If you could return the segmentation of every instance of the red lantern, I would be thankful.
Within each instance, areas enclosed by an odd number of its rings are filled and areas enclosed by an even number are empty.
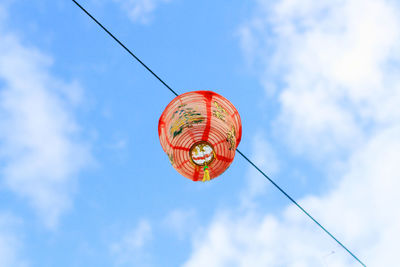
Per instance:
[[[238,112],[234,106],[225,98],[211,91],[193,91],[178,96],[169,103],[160,117],[158,128],[159,136],[162,147],[168,156],[173,167],[182,175],[194,181],[204,181],[212,179],[223,173],[230,165],[234,159],[235,151],[241,139],[242,129],[240,117]]]

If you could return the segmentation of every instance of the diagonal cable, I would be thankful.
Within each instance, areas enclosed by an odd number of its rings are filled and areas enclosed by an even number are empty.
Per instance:
[[[294,204],[304,213],[314,222],[326,233],[333,239],[343,248],[355,259],[362,265],[367,266],[360,260],[345,246],[336,238],[323,226],[312,216],[299,204],[289,195],[279,186],[268,176],[260,169],[248,158],[238,149],[235,150],[247,161],[257,170],[267,179],[282,193]]]
[[[178,96],[178,94],[167,84],[157,75],[143,62],[132,52],[118,39],[106,28],[95,18],[75,0],[71,0],[83,11],[97,24],[111,37],[122,47],[133,57],[144,67],[156,78],[165,86],[176,96]]]
[[[333,239],[344,249],[356,260],[363,266],[367,266],[345,246],[332,234],[323,226],[312,216],[299,204],[287,193],[259,168],[246,156],[238,149],[235,150],[249,163],[257,170],[270,182],[283,194],[294,204],[306,215],[315,223],[326,233]],[[112,38],[123,48],[135,59],[153,75],[157,79],[166,87],[176,96],[178,96],[178,94],[146,65],[118,39],[106,28],[95,18],[84,8],[76,1],[72,0],[80,9],[84,12],[97,24]]]

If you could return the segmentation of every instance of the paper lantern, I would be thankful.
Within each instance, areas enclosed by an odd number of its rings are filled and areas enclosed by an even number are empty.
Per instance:
[[[211,91],[193,91],[178,96],[169,103],[162,114],[159,121],[158,130],[161,146],[168,156],[173,167],[182,175],[194,181],[206,181],[214,178],[220,175],[229,167],[233,160],[235,155],[235,151],[241,139],[242,129],[240,117],[238,111],[227,99],[216,93]]]

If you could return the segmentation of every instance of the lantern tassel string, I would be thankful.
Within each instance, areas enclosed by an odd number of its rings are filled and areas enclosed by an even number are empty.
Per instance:
[[[209,168],[207,165],[208,164],[205,164],[204,169],[204,174],[202,182],[203,180],[203,182],[208,181],[210,181]]]
[[[282,193],[294,204],[315,223],[344,249],[356,260],[363,266],[367,266],[363,262],[336,238],[324,227],[313,217],[299,204],[270,178],[260,169],[248,158],[243,154],[240,150],[236,149],[237,152],[258,171]],[[169,86],[157,75],[145,64],[132,52],[118,39],[106,28],[75,0],[71,0],[85,13],[98,25],[125,50],[144,67],[157,79],[176,96],[179,95]],[[208,166],[204,168],[204,174],[203,181],[209,178],[209,173]]]

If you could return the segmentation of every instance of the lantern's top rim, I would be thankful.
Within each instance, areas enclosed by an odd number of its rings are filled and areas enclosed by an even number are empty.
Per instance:
[[[220,99],[224,100],[224,103],[230,107],[234,112],[233,115],[235,118],[238,124],[236,125],[240,128],[238,128],[238,134],[236,142],[237,146],[238,146],[241,140],[242,131],[241,120],[239,113],[234,105],[227,99],[221,95],[213,91],[207,90],[199,90],[195,91],[191,91],[181,94],[177,96],[173,99],[170,102],[165,108],[162,113],[159,119],[158,128],[159,136],[161,133],[161,127],[162,127],[164,123],[164,119],[170,108],[173,105],[182,98],[183,98],[189,95],[202,95],[206,97],[207,95],[213,97],[211,96],[216,96]]]

